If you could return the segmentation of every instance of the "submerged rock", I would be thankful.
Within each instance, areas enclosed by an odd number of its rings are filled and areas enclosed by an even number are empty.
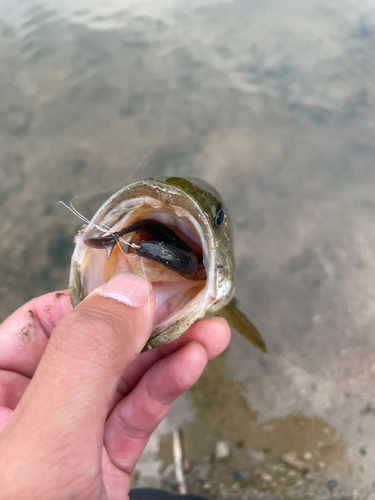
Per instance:
[[[225,441],[220,441],[216,443],[215,454],[215,458],[222,461],[226,460],[230,457],[231,451],[229,444]]]

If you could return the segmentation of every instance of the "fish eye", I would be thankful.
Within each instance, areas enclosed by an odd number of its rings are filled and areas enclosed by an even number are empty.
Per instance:
[[[222,209],[219,205],[219,209],[216,214],[214,221],[216,227],[218,227],[223,223],[225,215],[223,208]]]

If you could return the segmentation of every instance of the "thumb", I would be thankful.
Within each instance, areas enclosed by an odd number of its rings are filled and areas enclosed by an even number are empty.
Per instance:
[[[145,278],[131,274],[120,274],[93,292],[75,309],[61,319],[53,331],[41,361],[29,386],[4,431],[9,434],[14,426],[18,426],[16,436],[20,438],[20,429],[27,429],[27,445],[33,450],[34,456],[41,448],[44,455],[58,448],[69,449],[70,442],[78,452],[78,442],[84,443],[85,453],[90,453],[89,448],[101,449],[102,444],[104,423],[108,413],[108,407],[125,367],[140,353],[152,331],[155,302],[155,296],[151,285]]]
[[[151,284],[143,277],[128,273],[117,275],[106,284],[95,290],[73,311],[61,319],[52,334],[39,368],[36,373],[36,384],[52,384],[59,388],[59,393],[67,398],[72,395],[75,400],[78,392],[85,399],[76,403],[82,405],[87,413],[92,410],[91,404],[95,405],[106,404],[111,400],[124,369],[142,350],[152,332],[155,303],[155,296]]]

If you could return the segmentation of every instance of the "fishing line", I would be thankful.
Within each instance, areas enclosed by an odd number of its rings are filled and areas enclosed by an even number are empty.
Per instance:
[[[91,224],[92,225],[99,230],[103,232],[107,232],[113,236],[117,243],[120,241],[125,244],[131,246],[131,247],[136,249],[140,248],[139,245],[133,244],[135,243],[130,243],[126,241],[122,238],[114,234],[109,227],[104,224],[103,227],[100,226],[91,221],[86,218],[76,210],[73,206],[69,206],[62,201],[59,201],[59,203],[69,210],[78,218],[84,222],[90,225]],[[123,251],[119,245],[121,251],[126,255]]]
[[[108,188],[104,190],[94,192],[87,194],[78,195],[74,197],[70,200],[70,206],[75,210],[76,210],[73,204],[76,200],[79,200],[83,198],[87,198],[97,196],[109,192],[118,192],[118,183],[112,187]],[[124,179],[124,183],[126,184],[129,178],[137,172],[142,166],[146,164],[146,162],[150,157],[152,153],[150,153],[145,155],[136,163],[133,171]],[[69,208],[66,204],[65,207]]]
[[[148,310],[150,316],[151,314],[150,298],[149,287],[147,287],[147,288],[147,292]],[[140,261],[143,273],[144,280],[147,281],[147,279],[143,262],[143,258],[141,257],[140,256]]]

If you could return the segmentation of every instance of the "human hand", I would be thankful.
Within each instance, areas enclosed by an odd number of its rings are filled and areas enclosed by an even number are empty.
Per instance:
[[[109,281],[109,287],[96,289],[73,311],[67,291],[47,294],[27,303],[10,316],[0,327],[0,500],[86,500],[127,500],[130,487],[130,476],[151,434],[165,415],[175,399],[190,388],[200,376],[208,360],[221,353],[228,345],[230,333],[227,323],[219,317],[196,322],[177,341],[139,355],[152,330],[155,305],[155,297],[150,283],[140,277],[125,273]]]

